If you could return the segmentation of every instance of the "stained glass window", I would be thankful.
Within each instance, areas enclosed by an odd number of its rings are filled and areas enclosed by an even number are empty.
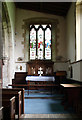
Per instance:
[[[30,59],[35,59],[36,57],[36,32],[34,28],[32,28],[30,32]]]
[[[48,27],[45,31],[45,59],[51,59],[51,31]]]
[[[33,25],[35,24],[31,25],[30,26],[30,59],[37,59],[35,58],[40,59],[51,59],[51,25],[49,24],[39,24]]]
[[[43,59],[44,47],[44,43],[43,36],[44,38],[44,33],[41,27],[38,31],[38,55],[37,53],[38,59]]]

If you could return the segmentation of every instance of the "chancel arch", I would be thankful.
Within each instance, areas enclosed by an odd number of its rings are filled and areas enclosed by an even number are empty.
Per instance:
[[[3,54],[2,58],[3,62],[2,73],[2,79],[4,88],[6,86],[7,86],[8,83],[12,83],[13,73],[14,75],[14,70],[12,69],[14,69],[13,65],[15,64],[12,64],[14,59],[13,58],[14,45],[12,39],[12,30],[9,14],[8,9],[6,3],[3,3],[2,6],[3,10],[2,15],[2,34],[3,44],[2,42],[3,46]]]

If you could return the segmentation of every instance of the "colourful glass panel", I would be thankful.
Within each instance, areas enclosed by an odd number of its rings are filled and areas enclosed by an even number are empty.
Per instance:
[[[47,28],[45,31],[45,59],[51,59],[51,32],[50,28]]]
[[[43,28],[39,28],[38,33],[38,50],[37,48],[38,52],[37,56],[38,54],[38,59],[43,59],[43,55],[44,51],[43,48],[44,50],[44,39],[43,41],[44,31],[41,29]]]
[[[40,59],[44,59],[45,56],[45,59],[51,59],[51,24],[47,25],[48,24],[41,24],[43,25],[37,24],[33,25],[30,25],[30,30],[31,28],[30,33],[30,59],[36,59],[36,58]],[[45,49],[45,54],[44,52]],[[43,44],[45,43],[45,45]],[[45,42],[44,41],[45,39]]]
[[[36,57],[36,32],[34,28],[32,28],[30,32],[30,59],[35,59]]]

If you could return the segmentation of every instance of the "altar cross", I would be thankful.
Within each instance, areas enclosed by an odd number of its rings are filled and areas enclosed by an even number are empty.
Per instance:
[[[43,73],[43,68],[41,66],[38,71],[38,74],[41,76]]]

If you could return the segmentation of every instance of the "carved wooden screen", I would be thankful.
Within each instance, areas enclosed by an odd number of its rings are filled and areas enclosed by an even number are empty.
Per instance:
[[[54,62],[46,60],[32,60],[28,62],[27,65],[28,75],[33,75],[37,76],[41,75],[42,76],[46,76],[44,75],[49,76],[47,75],[52,76],[53,74],[53,66]]]

